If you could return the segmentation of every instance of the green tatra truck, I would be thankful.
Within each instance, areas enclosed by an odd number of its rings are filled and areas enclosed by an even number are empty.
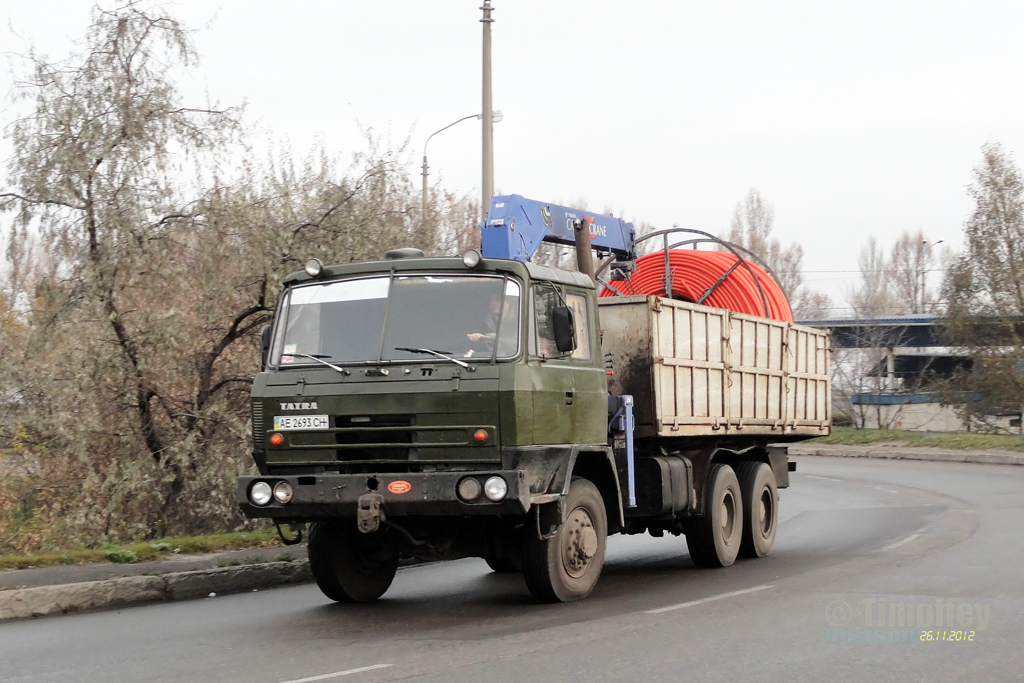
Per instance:
[[[393,250],[384,261],[324,267],[316,258],[286,279],[272,326],[263,331],[263,365],[252,390],[253,455],[260,474],[238,478],[237,499],[245,515],[307,529],[311,572],[326,597],[342,602],[375,600],[389,589],[401,557],[440,559],[480,556],[496,571],[521,571],[530,591],[543,602],[585,598],[598,582],[609,534],[685,534],[690,556],[699,567],[729,566],[738,556],[761,557],[771,550],[778,524],[778,493],[790,480],[784,442],[828,434],[830,427],[829,337],[825,331],[658,296],[598,297],[594,276],[536,265],[526,260],[540,241],[575,241],[579,251],[613,254],[622,268],[635,256],[631,225],[610,217],[586,215],[512,196],[495,198],[484,227],[483,256],[474,250],[459,258],[426,258],[414,250]]]

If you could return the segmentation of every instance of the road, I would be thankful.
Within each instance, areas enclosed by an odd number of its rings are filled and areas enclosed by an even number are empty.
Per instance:
[[[1024,468],[961,464],[801,458],[791,488],[781,492],[782,519],[773,555],[717,570],[698,570],[689,562],[683,538],[612,537],[602,582],[588,600],[566,605],[535,605],[518,575],[494,575],[477,559],[403,569],[385,598],[373,605],[331,605],[313,585],[193,601],[0,625],[0,681],[246,681],[257,683],[308,681],[619,681],[1024,681]],[[942,630],[973,632],[972,642],[920,641],[921,631],[936,631],[938,615],[943,615]]]

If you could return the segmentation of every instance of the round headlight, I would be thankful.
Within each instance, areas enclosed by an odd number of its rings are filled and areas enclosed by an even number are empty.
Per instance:
[[[310,258],[305,264],[304,269],[307,275],[314,278],[320,275],[324,267],[323,262],[317,258]]]
[[[267,482],[259,481],[252,485],[249,494],[250,499],[256,506],[264,506],[270,503],[272,495],[272,488]]]
[[[293,498],[293,490],[290,484],[285,481],[280,481],[274,487],[273,492],[273,496],[279,503],[286,504]]]
[[[469,250],[463,254],[463,263],[468,268],[476,268],[481,262],[482,258],[479,252],[475,250]]]
[[[492,476],[484,483],[484,490],[486,497],[495,502],[503,500],[507,493],[508,487],[504,479],[498,476]]]
[[[468,477],[461,480],[458,485],[457,490],[459,497],[466,501],[472,501],[478,498],[481,494],[482,488],[478,480],[472,477]]]

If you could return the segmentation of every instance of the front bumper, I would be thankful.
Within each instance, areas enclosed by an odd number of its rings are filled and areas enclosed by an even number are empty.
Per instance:
[[[237,501],[242,512],[249,518],[270,518],[294,521],[310,521],[327,518],[356,517],[358,498],[366,493],[378,493],[383,497],[385,513],[391,517],[414,516],[511,515],[523,515],[529,510],[531,497],[524,470],[496,470],[475,472],[441,472],[394,474],[331,474],[268,476],[260,475],[239,477],[237,483]],[[488,477],[500,475],[509,487],[506,497],[496,504],[482,495],[475,501],[468,504],[457,497],[456,486],[466,476],[476,477],[482,484]],[[249,499],[249,489],[257,481],[266,481],[273,487],[278,481],[287,481],[293,489],[293,499],[285,505],[275,501],[265,506],[256,506]]]

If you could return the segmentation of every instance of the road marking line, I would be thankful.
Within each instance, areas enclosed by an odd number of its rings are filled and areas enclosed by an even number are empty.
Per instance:
[[[833,482],[838,482],[842,480],[832,478],[814,475],[806,474],[808,475],[803,475],[807,478],[817,479],[822,480]]]
[[[646,614],[656,614],[675,610],[732,597],[759,591],[773,587],[773,585],[761,585],[750,588],[722,594],[684,603],[659,608],[645,611]]]
[[[305,678],[290,680],[281,683],[307,683],[359,673],[385,668],[392,666],[391,664],[378,664],[344,671],[329,673]]]
[[[920,537],[921,533],[915,533],[910,536],[899,541],[893,543],[889,545],[882,548],[883,551],[890,550],[896,548],[912,541],[919,537]]]

